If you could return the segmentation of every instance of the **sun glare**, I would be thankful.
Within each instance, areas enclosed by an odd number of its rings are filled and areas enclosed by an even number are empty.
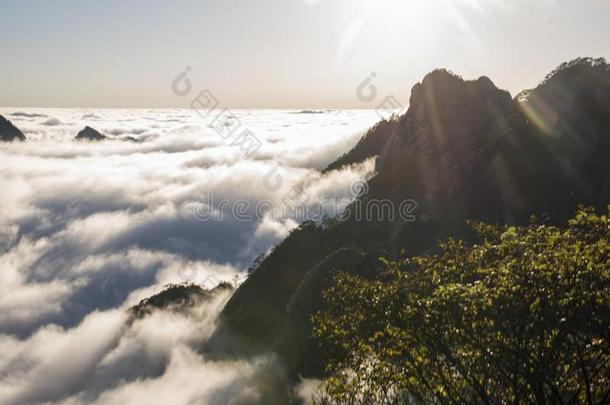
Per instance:
[[[416,28],[431,16],[431,12],[436,6],[435,1],[407,0],[361,0],[367,17],[372,19],[379,20],[385,24],[389,24],[389,28],[395,28],[396,26]]]
[[[383,24],[387,28],[391,30],[399,29],[403,31],[410,30],[418,30],[422,28],[439,28],[447,21],[451,21],[463,31],[469,31],[469,25],[467,16],[470,12],[483,13],[486,4],[496,4],[496,0],[360,0],[366,18]]]

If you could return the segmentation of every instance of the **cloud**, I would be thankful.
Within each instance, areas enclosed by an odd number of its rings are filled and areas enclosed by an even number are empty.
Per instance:
[[[102,127],[102,132],[113,135],[118,136],[126,134],[137,135],[141,135],[145,133],[150,130],[147,128],[133,128],[111,127],[104,127],[103,129]]]
[[[37,118],[43,117],[47,117],[47,115],[43,114],[36,113],[32,113],[20,111],[18,111],[10,114],[10,116],[17,117]]]
[[[315,379],[303,379],[295,388],[295,397],[299,399],[303,403],[311,403],[312,398],[319,392],[323,381]]]
[[[29,339],[18,344],[6,338],[2,345],[11,345],[13,349],[11,356],[3,361],[2,375],[11,375],[11,379],[3,379],[0,383],[0,394],[4,399],[3,403],[34,403],[45,400],[55,400],[76,388],[88,374],[92,372],[109,348],[115,345],[126,320],[125,314],[117,312],[94,313],[89,316],[76,328],[67,332],[55,326],[48,326],[40,330]]]
[[[116,310],[92,313],[74,328],[66,330],[55,326],[46,326],[26,340],[19,341],[10,337],[0,337],[0,397],[5,404],[59,403],[64,404],[139,404],[143,403],[158,404],[168,403],[177,404],[205,403],[212,404],[266,402],[285,396],[281,385],[284,375],[272,356],[261,356],[250,360],[230,361],[210,361],[197,350],[212,332],[214,321],[222,305],[228,298],[228,293],[223,293],[210,302],[202,302],[189,311],[180,313],[156,311],[142,319],[130,320],[125,311]],[[257,390],[261,384],[266,387],[264,395]]]
[[[280,377],[271,357],[239,363],[208,362],[197,350],[211,332],[217,307],[201,306],[190,314],[158,313],[133,323],[126,319],[126,309],[170,283],[186,281],[204,284],[210,278],[229,281],[241,277],[255,258],[281,241],[302,219],[295,215],[273,215],[285,205],[285,195],[300,189],[307,208],[331,216],[337,213],[336,207],[326,207],[323,202],[334,197],[350,198],[350,183],[373,172],[372,161],[322,176],[319,170],[350,147],[377,116],[368,112],[327,112],[319,114],[287,114],[281,111],[233,112],[264,144],[250,159],[217,134],[198,115],[186,110],[118,110],[40,109],[17,112],[0,108],[0,114],[14,116],[18,126],[29,133],[27,143],[0,145],[0,363],[0,403],[141,403],[144,397],[157,404],[171,396],[171,403],[220,403],[257,396],[255,385],[272,384]],[[99,143],[75,143],[73,138],[86,124],[115,135],[136,135],[141,142],[106,141]],[[213,195],[213,208],[219,216],[203,220],[198,213],[208,195]],[[253,217],[247,221],[235,214],[236,201],[249,204],[241,213]]]
[[[62,123],[61,121],[56,118],[53,118],[53,117],[44,121],[41,125],[48,126],[54,126],[61,125]]]

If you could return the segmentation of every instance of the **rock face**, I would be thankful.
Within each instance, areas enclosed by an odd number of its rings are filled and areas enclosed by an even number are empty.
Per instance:
[[[15,140],[21,141],[25,141],[26,139],[25,135],[7,119],[0,115],[0,140],[6,142],[11,142]]]
[[[479,199],[495,194],[496,190],[490,190],[495,180],[486,178],[493,175],[488,169],[478,169],[479,164],[487,164],[485,151],[496,143],[508,129],[510,117],[517,108],[509,93],[499,89],[486,77],[467,81],[445,70],[437,70],[425,76],[421,83],[416,84],[412,89],[409,109],[399,120],[398,126],[386,143],[377,162],[377,175],[369,185],[371,198],[388,198],[397,204],[406,199],[412,199],[424,206],[429,215],[436,217],[440,215],[470,216],[469,207],[474,207],[470,199],[474,196]]]
[[[101,141],[107,139],[107,137],[94,129],[88,126],[87,125],[84,129],[79,132],[75,138],[75,140],[80,141]]]

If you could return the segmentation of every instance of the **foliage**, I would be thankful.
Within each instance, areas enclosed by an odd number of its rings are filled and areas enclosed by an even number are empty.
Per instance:
[[[605,58],[600,58],[580,57],[561,64],[551,72],[547,74],[541,83],[537,87],[538,90],[553,81],[565,80],[566,76],[576,75],[583,71],[596,72],[593,74],[602,75],[610,71],[610,64],[608,64]],[[531,99],[532,94],[534,93],[535,89],[527,89],[522,91],[515,96],[515,99],[520,102],[526,102]]]
[[[600,58],[580,57],[567,62],[565,62],[560,65],[554,70],[547,75],[540,85],[543,85],[547,83],[557,75],[567,71],[583,69],[597,69],[601,71],[610,71],[610,66],[604,58]]]
[[[480,244],[468,247],[463,241],[449,240],[441,245],[439,255],[411,258],[396,262],[385,261],[387,269],[375,281],[348,274],[339,274],[325,294],[326,309],[313,316],[314,336],[326,357],[328,377],[313,402],[350,404],[439,403],[507,404],[511,403],[608,403],[610,399],[610,221],[608,215],[598,215],[591,209],[581,208],[565,229],[540,225],[533,220],[527,227],[494,226],[477,223],[471,224],[480,237]]]

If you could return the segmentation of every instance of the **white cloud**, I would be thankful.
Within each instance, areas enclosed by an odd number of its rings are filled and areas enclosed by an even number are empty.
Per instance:
[[[305,204],[312,210],[333,197],[349,197],[349,183],[372,172],[372,162],[323,176],[317,171],[349,148],[376,118],[374,112],[330,112],[322,114],[293,114],[285,111],[233,112],[263,141],[263,147],[249,159],[219,136],[195,114],[187,110],[81,110],[37,109],[18,111],[2,108],[0,112],[29,135],[26,143],[0,144],[0,369],[0,403],[117,403],[220,403],[255,395],[254,385],[276,372],[269,357],[246,363],[222,363],[206,361],[196,350],[211,331],[217,306],[201,306],[199,312],[180,315],[155,313],[149,318],[129,324],[126,320],[126,309],[170,283],[188,281],[203,284],[210,279],[228,281],[240,276],[256,256],[280,242],[298,223],[299,218],[274,216],[272,209],[280,209],[284,196],[297,186],[306,192]],[[193,210],[210,191],[216,201],[248,201],[251,215],[257,203],[267,202],[266,214],[244,222],[225,209],[222,220],[200,221]],[[132,136],[140,142],[112,140],[95,143],[74,143],[73,138],[86,124],[112,136]],[[272,172],[281,175],[281,187],[271,187],[263,180]],[[322,207],[324,215],[336,215],[334,208]]]

